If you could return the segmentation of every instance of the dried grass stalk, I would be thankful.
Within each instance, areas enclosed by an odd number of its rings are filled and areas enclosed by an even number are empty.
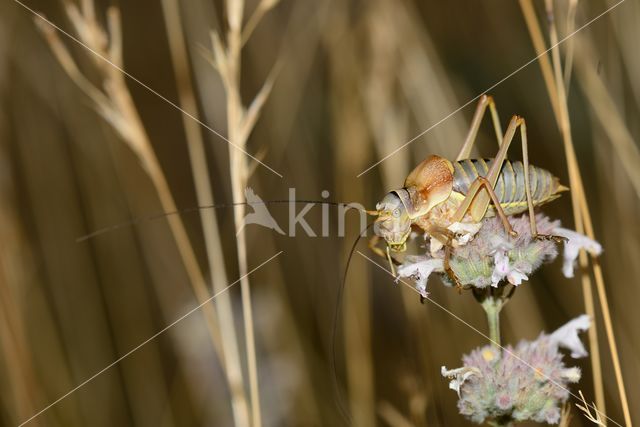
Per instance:
[[[580,173],[579,166],[571,137],[571,132],[567,101],[564,86],[561,65],[560,53],[558,49],[553,49],[552,54],[560,107],[562,127],[570,174],[570,185],[578,200],[578,207],[588,237],[594,239],[594,233],[587,201]],[[612,359],[619,394],[625,422],[628,427],[632,426],[629,407],[621,369],[617,346],[614,334],[602,272],[597,257],[590,257],[593,269],[599,301],[602,312],[609,348]],[[550,18],[550,41],[553,46],[558,43],[558,37],[555,22],[553,18],[553,5],[551,0],[545,0],[547,14]],[[583,251],[580,256],[587,257]]]
[[[213,293],[220,293],[216,301],[218,318],[220,323],[223,346],[224,370],[229,387],[235,426],[240,427],[249,425],[250,416],[240,357],[232,304],[229,293],[221,293],[228,282],[215,209],[206,209],[201,212],[201,223],[203,229],[209,269],[213,284]],[[180,10],[177,0],[163,0],[162,4],[178,91],[180,107],[198,120],[198,109],[192,81],[189,56],[185,42]],[[214,199],[202,134],[198,122],[183,114],[183,120],[197,198],[199,206],[210,206],[214,204]]]
[[[558,90],[552,67],[547,54],[543,54],[547,48],[531,0],[519,0],[526,23],[536,51],[539,56],[539,62],[549,97],[558,126],[561,131],[566,123],[562,120],[558,98]],[[600,354],[598,343],[597,325],[595,321],[588,332],[589,336],[590,355],[596,399],[600,408],[605,411],[605,398]],[[595,320],[595,307],[591,279],[586,269],[588,264],[586,255],[582,251],[579,256],[580,271],[582,290],[586,313]],[[567,155],[570,182],[571,192],[575,228],[578,233],[584,233],[579,207],[578,195],[575,190],[576,178],[574,168],[576,164],[575,158],[572,162]],[[571,138],[571,133],[564,130],[563,135],[568,137],[564,139],[566,153],[573,149],[567,145]]]
[[[245,5],[244,0],[226,0],[227,28],[225,44],[216,31],[212,32],[213,60],[214,66],[220,75],[226,94],[227,125],[229,142],[242,150],[229,150],[232,193],[234,203],[244,202],[244,190],[247,185],[251,170],[244,152],[247,142],[263,107],[273,87],[277,71],[270,73],[263,85],[247,108],[243,103],[240,92],[241,60],[242,48],[266,11],[272,8],[278,2],[271,0],[262,0],[259,4],[250,27],[242,27]],[[246,238],[242,222],[245,215],[245,206],[237,204],[234,208],[234,220],[237,233],[237,252],[240,275],[244,278],[240,281],[245,333],[251,402],[251,426],[256,427],[262,426],[253,318],[253,314],[249,281],[246,276],[247,268],[247,251]]]
[[[378,413],[383,420],[391,427],[410,427],[414,425],[411,421],[406,418],[397,408],[387,401],[383,401],[378,404]]]
[[[554,49],[552,53],[555,82],[555,93],[559,106],[559,113],[556,117],[562,134],[567,158],[570,181],[570,185],[572,189],[572,201],[577,232],[585,232],[590,238],[594,239],[594,234],[589,210],[572,139],[568,109],[560,56],[558,49]],[[597,259],[592,258],[592,265],[606,332],[621,403],[626,425],[632,426],[629,409],[610,313],[602,272]],[[591,355],[594,366],[594,384],[598,405],[604,416],[604,392],[602,384],[602,375],[600,366],[595,367],[595,358],[600,359],[596,340],[590,337]],[[586,253],[580,253],[580,264],[583,270],[583,289],[585,296],[585,304],[592,304],[590,281],[585,270],[588,264]],[[551,0],[546,0],[545,4],[547,15],[550,21],[550,43],[555,46],[558,42],[558,37],[554,19],[553,6]],[[528,25],[539,26],[538,22],[530,17],[527,21]],[[528,12],[524,9],[525,16],[529,15],[533,9]],[[548,91],[553,95],[553,90],[548,86]],[[588,310],[593,308],[587,306]]]
[[[595,403],[588,404],[581,390],[579,390],[579,393],[582,403],[576,403],[576,407],[581,410],[586,418],[591,422],[596,425],[601,426],[607,426],[601,416],[601,411],[597,409]],[[591,412],[593,408],[593,413]]]
[[[354,200],[363,200],[366,194],[366,188],[363,181],[353,179],[365,159],[361,154],[368,148],[368,138],[365,118],[357,88],[364,73],[359,60],[360,51],[357,38],[349,32],[354,20],[345,2],[337,4],[330,10],[335,23],[332,31],[323,32],[323,42],[328,53],[331,106],[331,120],[333,124],[333,141],[336,152],[335,157],[337,162],[335,180],[339,185],[339,197]],[[358,278],[357,282],[350,284],[344,288],[343,300],[349,302],[342,306],[342,318],[345,370],[349,408],[351,417],[346,423],[355,426],[366,426],[375,425],[376,416],[375,385],[372,338],[371,290],[367,283],[367,271],[365,266],[354,263],[350,268],[350,276]],[[349,249],[346,245],[342,247],[344,256]]]
[[[93,102],[94,108],[119,134],[127,146],[134,152],[153,183],[164,211],[173,212],[177,210],[177,206],[131,95],[126,85],[122,57],[122,36],[120,14],[118,8],[110,7],[107,12],[108,35],[97,20],[92,0],[83,0],[81,10],[72,2],[65,3],[67,15],[74,26],[79,42],[94,54],[93,58],[104,90],[98,88],[82,73],[65,45],[61,41],[52,25],[38,17],[34,21],[44,35],[55,57],[72,80]],[[167,216],[170,227],[194,292],[199,303],[205,301],[210,295],[203,275],[181,218],[177,215]],[[212,305],[205,305],[202,309],[206,318],[210,337],[218,355],[222,356],[222,343],[217,319]]]
[[[624,122],[619,110],[598,73],[588,59],[595,57],[594,47],[587,40],[582,40],[577,47],[576,54],[578,80],[589,102],[594,114],[608,138],[614,151],[617,155],[622,166],[635,190],[636,196],[640,198],[640,160],[640,152],[628,127]]]

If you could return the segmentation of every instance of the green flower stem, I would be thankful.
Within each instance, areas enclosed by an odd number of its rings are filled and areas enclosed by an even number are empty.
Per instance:
[[[499,349],[501,345],[500,324],[500,312],[504,304],[502,299],[491,296],[487,296],[481,303],[482,306],[486,313],[489,327],[489,337],[493,346]]]
[[[508,298],[504,299],[493,295],[490,293],[480,302],[487,316],[489,331],[489,336],[491,341],[491,345],[499,351],[501,351],[500,317],[500,313]],[[512,419],[509,417],[503,417],[488,422],[489,425],[495,427],[511,427],[514,425]]]
[[[492,427],[513,427],[514,425],[515,424],[511,421],[503,421],[505,422],[495,420],[493,421],[488,421],[488,425]]]

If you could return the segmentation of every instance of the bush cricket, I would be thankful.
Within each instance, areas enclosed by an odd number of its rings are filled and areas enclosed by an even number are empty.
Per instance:
[[[392,273],[396,276],[392,252],[404,252],[411,231],[416,229],[431,239],[431,253],[445,247],[444,267],[447,274],[460,291],[461,286],[449,263],[452,247],[464,245],[480,230],[482,218],[498,215],[508,233],[516,236],[507,217],[529,211],[531,234],[534,238],[562,240],[559,236],[538,235],[536,226],[534,208],[560,197],[561,192],[567,190],[551,172],[529,164],[525,118],[513,116],[503,136],[495,104],[491,96],[483,95],[478,104],[468,135],[455,161],[434,155],[426,158],[408,175],[402,188],[390,191],[369,214],[377,216],[375,229],[376,234],[370,241],[369,247],[379,255],[388,259]],[[494,159],[468,159],[488,106],[500,149]],[[506,154],[519,127],[521,135],[523,162],[506,160]],[[381,237],[386,243],[386,252],[376,245]]]

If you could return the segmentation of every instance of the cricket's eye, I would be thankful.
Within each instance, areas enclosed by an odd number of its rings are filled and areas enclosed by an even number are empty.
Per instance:
[[[399,210],[398,208],[393,211],[393,217],[398,218],[400,217],[400,208]]]

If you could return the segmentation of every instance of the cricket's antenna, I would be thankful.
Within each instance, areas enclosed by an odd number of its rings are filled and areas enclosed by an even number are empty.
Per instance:
[[[351,425],[351,417],[348,411],[343,404],[343,402],[341,390],[338,384],[338,378],[336,362],[336,342],[337,332],[340,314],[340,310],[342,303],[347,276],[352,258],[355,252],[357,246],[360,240],[363,236],[375,223],[374,221],[367,226],[363,232],[359,233],[350,250],[342,279],[338,289],[336,304],[333,321],[332,330],[331,346],[332,350],[331,366],[333,371],[333,382],[336,402],[339,408],[341,413],[348,423],[348,425]]]
[[[268,201],[263,201],[241,202],[209,205],[192,207],[169,212],[164,212],[142,217],[135,218],[118,224],[102,228],[77,238],[75,242],[79,243],[84,242],[100,235],[108,233],[119,229],[131,227],[144,222],[165,218],[173,215],[177,215],[209,209],[224,209],[239,206],[269,205],[276,204],[285,204],[292,203],[296,204],[309,203],[313,203],[334,206],[345,206],[351,209],[356,209],[368,213],[370,212],[354,206],[355,202],[338,202],[322,200],[270,200]]]

